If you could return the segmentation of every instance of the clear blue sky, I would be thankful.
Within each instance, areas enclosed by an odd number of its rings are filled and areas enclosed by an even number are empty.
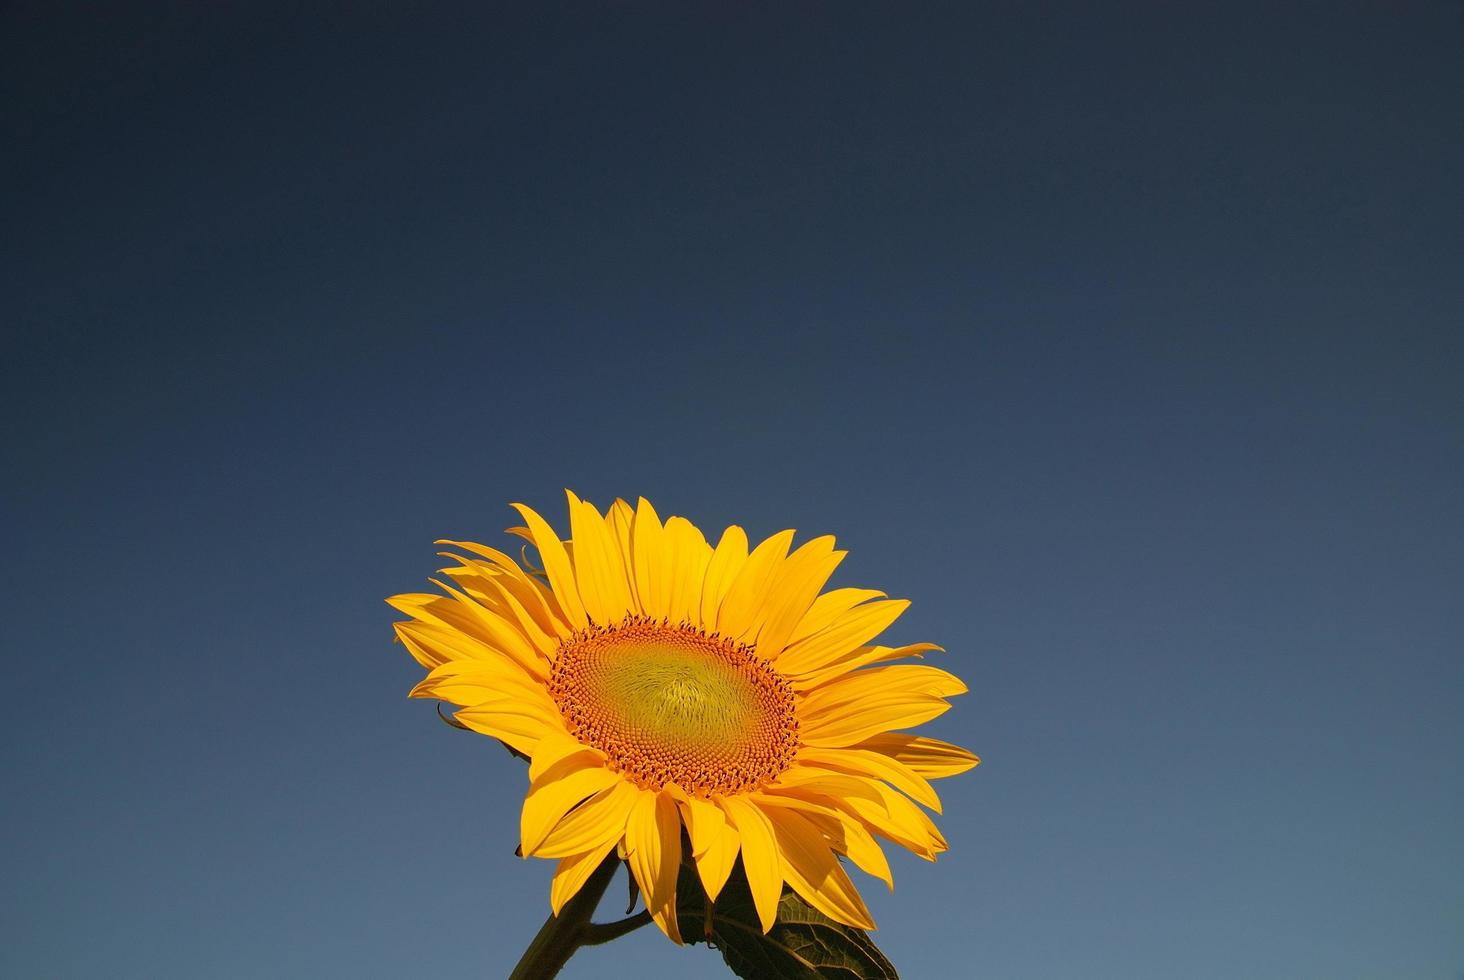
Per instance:
[[[565,485],[598,502],[641,494],[706,526],[837,534],[852,552],[837,579],[915,600],[893,637],[938,642],[973,689],[934,730],[979,752],[987,763],[944,787],[951,852],[934,866],[896,855],[896,894],[865,878],[882,945],[909,979],[1457,980],[1464,965],[1464,18],[1460,4],[713,4],[490,9],[335,3],[305,14],[249,3],[94,6],[17,1],[0,12],[4,500],[0,976],[22,978],[502,977],[545,915],[550,865],[512,857],[523,768],[488,740],[449,730],[405,693],[421,672],[391,641],[385,595],[424,586],[439,536],[499,541],[517,499],[561,517]],[[715,953],[676,949],[649,930],[574,960],[565,976],[724,977]]]

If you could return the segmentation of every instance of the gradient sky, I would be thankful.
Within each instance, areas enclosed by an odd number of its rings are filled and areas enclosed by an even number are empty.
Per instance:
[[[1455,980],[1464,973],[1464,17],[1460,4],[747,4],[520,6],[317,5],[310,14],[254,3],[88,5],[15,1],[0,12],[4,500],[0,976],[19,978],[503,977],[546,914],[550,863],[513,858],[523,767],[489,740],[448,729],[405,694],[421,672],[392,641],[385,595],[425,587],[439,536],[500,542],[518,499],[563,522],[562,487],[599,502],[640,494],[707,527],[837,534],[851,552],[836,580],[914,599],[892,639],[937,641],[973,691],[931,729],[983,755],[979,770],[943,784],[951,851],[934,866],[892,851],[897,892],[862,877],[885,949],[907,978]],[[575,958],[564,977],[726,977],[717,955],[646,931]]]

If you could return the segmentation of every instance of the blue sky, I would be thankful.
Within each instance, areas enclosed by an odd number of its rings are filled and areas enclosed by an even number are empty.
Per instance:
[[[518,499],[563,522],[563,487],[599,502],[641,494],[705,527],[836,534],[851,553],[834,580],[913,599],[892,638],[936,641],[973,690],[931,729],[982,754],[984,766],[942,786],[951,851],[934,866],[893,853],[896,893],[863,878],[882,945],[906,977],[1455,980],[1464,972],[1464,614],[1464,276],[1463,13],[1458,5],[947,5],[381,10],[220,5],[127,11],[12,3],[0,15],[3,205],[5,653],[0,974],[24,978],[502,977],[546,914],[549,864],[513,858],[523,767],[488,740],[449,730],[405,694],[421,672],[391,641],[386,595],[425,586],[440,536],[500,543]],[[575,958],[563,976],[726,976],[717,956],[646,931]]]

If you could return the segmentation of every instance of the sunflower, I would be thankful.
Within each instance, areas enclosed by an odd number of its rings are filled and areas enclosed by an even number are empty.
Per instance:
[[[873,590],[823,587],[846,554],[826,535],[790,551],[795,532],[781,531],[751,548],[742,528],[729,526],[714,546],[684,517],[661,520],[649,501],[616,501],[605,514],[567,490],[571,534],[564,541],[536,511],[514,503],[525,525],[508,529],[536,548],[542,570],[475,542],[438,541],[457,550],[440,594],[404,594],[387,601],[411,620],[394,625],[400,641],[429,673],[410,695],[450,702],[460,725],[500,740],[529,759],[529,785],[520,820],[521,854],[558,860],[549,898],[555,916],[613,849],[626,859],[656,924],[679,944],[675,891],[684,838],[706,895],[715,901],[739,856],[763,932],[772,928],[783,883],[834,921],[869,930],[875,925],[839,857],[894,887],[879,837],[932,861],[948,844],[922,806],[941,811],[929,780],[965,772],[980,761],[964,748],[900,731],[939,717],[967,686],[946,670],[900,662],[940,647],[870,645],[909,605]]]

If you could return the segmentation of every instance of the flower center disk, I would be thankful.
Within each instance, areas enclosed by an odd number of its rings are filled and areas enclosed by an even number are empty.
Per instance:
[[[789,768],[799,745],[793,693],[788,683],[749,647],[686,625],[675,626],[634,616],[614,626],[597,626],[575,634],[561,642],[548,687],[574,737],[605,752],[612,767],[651,789],[674,783],[691,793],[729,795],[753,789]]]

